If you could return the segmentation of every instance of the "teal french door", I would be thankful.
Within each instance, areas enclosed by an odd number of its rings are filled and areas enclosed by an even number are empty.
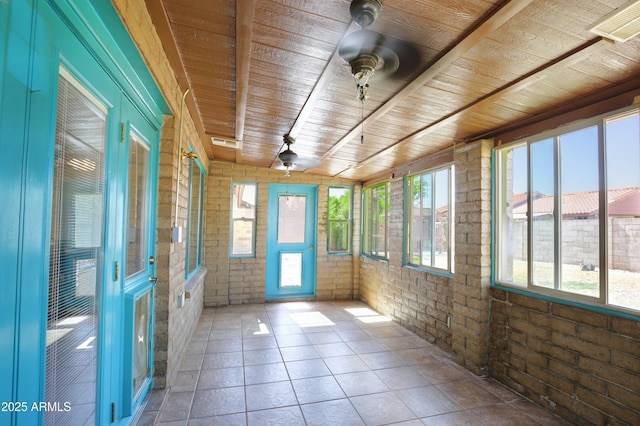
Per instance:
[[[266,300],[297,298],[306,298],[315,297],[316,291],[316,245],[317,223],[317,186],[311,185],[285,184],[269,184],[268,219],[266,264]]]
[[[107,76],[94,73],[88,79],[78,71],[77,76],[61,65],[58,80],[53,196],[52,200],[46,356],[46,379],[45,400],[67,403],[68,410],[52,410],[45,413],[45,424],[111,423],[134,414],[151,383],[152,349],[154,249],[155,242],[152,231],[155,227],[154,188],[157,153],[157,131],[146,121],[129,100],[114,87]],[[109,95],[101,95],[100,88]]]

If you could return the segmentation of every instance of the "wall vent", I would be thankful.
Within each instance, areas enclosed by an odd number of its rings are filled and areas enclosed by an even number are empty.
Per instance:
[[[640,33],[640,0],[632,0],[604,17],[597,22],[592,26],[587,29],[596,34],[616,41],[623,42],[635,36]]]
[[[230,139],[226,139],[217,137],[211,137],[211,141],[213,145],[229,148],[234,149],[241,149],[242,145],[240,141]]]

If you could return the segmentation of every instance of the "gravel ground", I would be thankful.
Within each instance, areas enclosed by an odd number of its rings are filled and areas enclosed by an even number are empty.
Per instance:
[[[633,309],[640,311],[640,273],[620,270],[609,270],[609,304],[620,306]],[[598,293],[597,287],[599,278],[599,269],[592,271],[586,271],[582,270],[580,265],[564,265],[563,270],[563,281],[576,283],[569,291],[582,294],[588,294],[596,297]],[[535,263],[535,267],[536,275],[540,281],[552,282],[553,270],[553,265],[549,263]],[[519,277],[522,282],[526,274],[526,261],[514,261],[514,276]]]

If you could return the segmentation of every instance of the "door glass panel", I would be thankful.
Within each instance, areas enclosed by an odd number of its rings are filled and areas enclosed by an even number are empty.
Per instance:
[[[149,356],[149,341],[151,292],[149,291],[135,301],[135,309],[134,340],[133,344],[134,350],[134,372],[133,381],[134,399],[136,399],[147,381],[150,373]]]
[[[135,134],[131,132],[130,137],[128,183],[129,187],[128,212],[127,255],[126,276],[129,277],[145,270],[146,266],[147,239],[148,192],[149,170],[149,150]]]
[[[62,68],[59,80],[57,111],[51,227],[46,364],[46,401],[68,403],[70,410],[45,411],[45,424],[92,424],[95,417],[99,309],[102,284],[102,269],[105,167],[105,149],[107,110]]]
[[[301,252],[297,253],[291,253],[281,252],[280,273],[280,287],[302,287],[302,262],[303,257]]]
[[[306,200],[306,196],[290,195],[279,195],[278,214],[278,243],[304,243],[305,239],[305,234]]]

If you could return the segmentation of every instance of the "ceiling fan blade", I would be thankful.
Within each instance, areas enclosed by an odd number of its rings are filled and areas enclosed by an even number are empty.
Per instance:
[[[350,63],[360,55],[367,54],[375,54],[380,60],[372,78],[376,80],[383,78],[401,79],[411,75],[416,72],[420,64],[420,52],[415,46],[408,42],[403,40],[387,36],[371,30],[366,29],[353,32],[345,37],[339,48],[338,54],[347,62]]]
[[[421,55],[420,51],[416,46],[409,42],[401,39],[386,36],[384,40],[384,46],[394,52],[398,58],[399,65],[396,71],[388,75],[389,78],[398,79],[403,79],[413,75],[420,69],[421,61]]]
[[[355,31],[345,37],[340,45],[338,53],[345,61],[349,62],[361,54],[373,51],[376,47],[384,44],[384,36],[377,32],[366,29]]]
[[[303,158],[299,158],[290,168],[290,170],[303,171],[308,169],[312,169],[317,167],[320,165],[320,161],[315,159]],[[286,170],[286,168],[282,162],[277,162],[273,168],[277,170]]]
[[[304,170],[318,167],[320,165],[320,161],[316,159],[306,158],[299,158],[299,160],[296,164],[296,166]]]

